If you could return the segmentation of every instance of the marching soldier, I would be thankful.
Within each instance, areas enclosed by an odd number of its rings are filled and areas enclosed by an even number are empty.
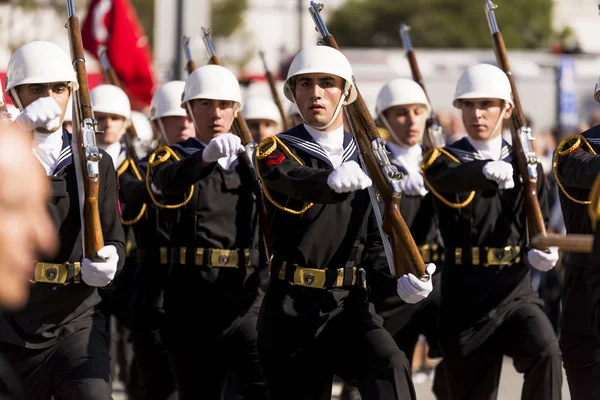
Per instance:
[[[122,145],[121,140],[131,122],[131,110],[129,98],[123,90],[116,86],[108,84],[103,84],[97,86],[90,91],[90,95],[99,132],[96,136],[97,143],[99,147],[107,152],[111,157],[114,167],[118,168],[127,157],[124,146]]]
[[[524,374],[523,399],[560,399],[562,380],[560,353],[553,328],[541,307],[541,301],[532,289],[529,265],[543,271],[553,268],[558,259],[557,248],[552,248],[547,252],[527,248],[523,187],[515,172],[513,150],[501,137],[502,122],[511,116],[513,105],[510,83],[504,72],[493,65],[480,64],[467,69],[458,80],[453,105],[460,110],[468,136],[442,148],[434,149],[425,156],[422,165],[426,182],[434,195],[440,230],[446,251],[442,277],[439,336],[444,359],[444,366],[450,399],[496,399],[503,355],[511,356],[517,371]],[[546,185],[539,179],[537,191],[544,218],[548,216]],[[538,176],[543,176],[542,167],[538,164]]]
[[[281,115],[275,103],[269,99],[257,97],[246,100],[242,111],[244,119],[245,119],[250,130],[255,143],[259,143],[266,138],[274,135],[278,133],[282,124]]]
[[[242,110],[241,91],[236,77],[223,66],[207,65],[197,69],[187,78],[181,104],[194,124],[198,136],[177,144],[159,149],[148,161],[154,167],[151,189],[179,209],[170,229],[170,255],[171,271],[164,290],[164,303],[166,319],[165,330],[168,355],[180,399],[220,399],[228,371],[233,370],[245,387],[241,392],[244,399],[265,399],[265,389],[256,346],[256,322],[262,297],[258,267],[259,254],[258,215],[250,173],[238,160],[238,153],[245,151],[239,137],[229,133],[236,114]],[[198,331],[196,318],[200,319],[202,328]]]
[[[166,347],[161,337],[161,333],[164,329],[163,287],[169,273],[168,257],[169,237],[171,213],[175,211],[157,206],[153,201],[147,189],[146,178],[149,157],[144,157],[136,166],[130,158],[121,166],[119,176],[121,200],[125,207],[127,219],[124,223],[132,226],[137,246],[137,266],[132,316],[132,338],[134,353],[132,380],[132,399],[159,400],[170,398],[176,389],[166,353]],[[194,125],[187,117],[186,112],[181,106],[181,98],[185,84],[183,81],[172,81],[163,85],[154,93],[151,103],[151,124],[163,145],[170,145],[195,137]]]
[[[270,211],[270,247],[273,253],[269,286],[262,306],[259,324],[259,349],[270,399],[330,399],[334,374],[357,387],[365,399],[404,399],[415,398],[409,362],[384,328],[367,299],[365,274],[376,262],[384,262],[378,231],[371,217],[369,194],[365,190],[372,182],[358,164],[358,152],[352,137],[344,131],[342,107],[353,102],[357,96],[352,77],[352,67],[342,53],[329,47],[318,46],[303,50],[293,59],[284,88],[285,96],[297,105],[305,123],[262,142],[257,151],[257,169],[263,183],[263,189],[272,204]],[[419,302],[432,291],[431,280],[423,282],[413,276],[405,275],[397,281],[398,294],[408,302]],[[427,271],[432,274],[435,266],[430,264]]]
[[[564,286],[562,296],[562,312],[560,322],[560,343],[563,361],[572,400],[595,398],[600,391],[600,328],[598,317],[598,300],[596,287],[599,280],[598,276],[597,261],[598,247],[596,243],[595,253],[565,252],[563,259],[564,271]],[[554,172],[559,189],[560,202],[567,234],[593,234],[592,222],[588,211],[592,187],[600,171],[600,156],[597,155],[600,150],[600,126],[596,126],[580,134],[570,136],[562,141],[554,152]]]
[[[443,248],[438,236],[432,195],[426,189],[420,169],[423,152],[421,144],[431,107],[423,90],[417,83],[410,79],[399,78],[389,82],[381,89],[377,97],[376,108],[377,116],[390,135],[387,146],[391,154],[390,161],[404,174],[401,184],[402,192],[401,213],[408,226],[425,262],[435,262],[437,267],[436,272],[433,276],[433,292],[425,299],[417,304],[407,304],[396,295],[395,280],[389,278],[389,269],[380,269],[381,275],[373,274],[369,282],[372,290],[371,301],[375,304],[376,310],[384,319],[384,327],[391,333],[399,347],[411,362],[420,333],[426,336],[433,356],[440,357],[438,348],[437,323],[439,311],[440,293],[441,260],[443,255]]]
[[[108,155],[103,151],[99,166],[100,180],[98,202],[105,246],[97,253],[101,261],[92,261],[83,257],[79,193],[72,153],[71,137],[66,130],[60,129],[70,95],[78,85],[69,57],[61,48],[50,42],[37,41],[21,46],[11,57],[7,71],[6,88],[13,102],[21,111],[15,122],[25,130],[33,130],[33,152],[46,172],[51,185],[51,197],[47,205],[56,229],[60,245],[56,257],[42,257],[35,267],[34,279],[28,304],[21,311],[5,313],[0,319],[0,352],[19,375],[26,399],[46,399],[52,397],[63,399],[110,399],[112,394],[108,349],[104,317],[95,309],[100,300],[97,290],[110,285],[124,258],[124,236],[118,211],[116,173]]]
[[[46,209],[46,203],[50,194],[49,183],[41,167],[31,152],[31,140],[28,134],[19,130],[15,124],[0,123],[0,148],[9,149],[0,160],[0,218],[3,222],[0,226],[0,250],[2,257],[0,264],[0,313],[3,309],[15,310],[25,306],[30,290],[29,277],[36,258],[41,254],[52,255],[57,246],[54,228]],[[0,400],[13,400],[22,398],[19,381],[0,353]]]
[[[150,120],[154,130],[159,134],[160,141],[163,145],[170,146],[189,139],[195,137],[195,134],[193,122],[188,118],[186,112],[181,106],[181,98],[185,85],[185,81],[171,81],[163,85],[154,93],[151,105]]]
[[[131,315],[130,313],[136,266],[135,253],[135,240],[131,229],[126,224],[124,227],[126,240],[124,268],[110,288],[101,293],[102,300],[101,309],[109,322],[107,328],[110,333],[110,350],[113,375],[126,385],[129,385],[129,374],[133,357],[133,351],[131,343],[130,321]],[[131,111],[129,98],[123,90],[116,86],[109,84],[100,84],[90,91],[90,97],[94,111],[94,115],[97,121],[98,131],[96,138],[98,146],[109,154],[113,162],[114,167],[119,171],[127,157],[126,149],[122,143],[122,139],[131,121]],[[130,212],[127,209],[123,209],[126,215]]]

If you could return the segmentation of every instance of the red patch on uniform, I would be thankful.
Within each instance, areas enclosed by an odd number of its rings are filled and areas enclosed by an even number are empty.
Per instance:
[[[272,166],[281,164],[285,159],[285,155],[282,153],[281,152],[278,156],[272,155],[268,156],[267,159],[266,163],[268,166]]]

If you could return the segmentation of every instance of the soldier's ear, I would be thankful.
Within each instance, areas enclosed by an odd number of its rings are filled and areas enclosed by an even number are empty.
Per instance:
[[[504,119],[508,119],[511,118],[514,107],[513,104],[510,103],[506,103],[505,107],[506,111],[504,115]]]

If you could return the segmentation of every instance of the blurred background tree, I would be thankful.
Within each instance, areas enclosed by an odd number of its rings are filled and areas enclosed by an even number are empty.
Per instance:
[[[401,47],[399,32],[400,22],[412,26],[411,37],[415,47],[457,48],[480,48],[490,46],[489,32],[483,1],[438,0],[401,1],[395,0],[348,0],[332,13],[328,20],[328,28],[340,46],[359,47]],[[507,45],[512,48],[547,48],[552,34],[551,18],[552,0],[500,0],[496,15],[500,29]]]

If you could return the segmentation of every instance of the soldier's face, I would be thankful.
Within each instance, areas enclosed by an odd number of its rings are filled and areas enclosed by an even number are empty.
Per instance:
[[[0,127],[0,148],[10,149],[0,159],[0,221],[0,255],[0,308],[11,309],[18,309],[26,303],[29,293],[30,281],[33,277],[34,262],[53,255],[57,245],[57,233],[47,211],[47,202],[50,190],[47,178],[40,164],[31,153],[31,137],[17,130],[15,126],[4,126]]]
[[[192,121],[186,116],[169,116],[160,118],[160,120],[164,130],[164,134],[168,142],[167,145],[171,145],[190,138],[195,137],[195,130]],[[158,123],[155,122],[155,130]],[[157,128],[160,132],[160,127]]]
[[[23,108],[25,108],[36,100],[43,97],[52,97],[58,104],[61,110],[61,123],[64,118],[70,96],[70,90],[68,86],[68,82],[54,82],[50,83],[41,83],[20,85],[15,88],[18,96]],[[45,128],[36,128],[36,131],[42,133],[53,133]]]
[[[227,133],[231,132],[231,127],[237,111],[237,105],[235,102],[226,100],[200,99],[195,99],[190,101],[190,105],[198,131],[198,138],[202,143],[207,143],[213,138],[221,134]]]
[[[393,142],[403,146],[410,147],[420,143],[422,139],[428,115],[426,107],[421,104],[412,104],[408,105],[400,105],[392,107],[385,111],[384,115],[389,124],[391,129],[390,136]]]
[[[278,126],[276,122],[272,120],[264,119],[249,119],[246,120],[248,127],[251,132],[253,139],[255,143],[259,143],[268,137],[276,135],[278,132]]]
[[[95,117],[97,121],[98,130],[102,132],[96,135],[96,140],[98,145],[108,145],[116,143],[120,140],[127,127],[125,117],[118,115],[99,112],[95,112]]]
[[[328,74],[315,73],[300,75],[296,78],[295,87],[295,99],[300,112],[308,124],[316,129],[320,129],[328,124],[334,115],[337,106],[342,96],[344,83],[343,79],[337,76]],[[336,121],[329,126],[325,131],[331,131],[340,127],[343,123],[343,113],[340,112],[336,117]]]
[[[502,130],[502,123],[495,132],[494,129],[501,115],[504,104],[502,100],[498,99],[467,99],[461,100],[460,107],[462,115],[462,120],[465,128],[469,136],[476,140],[489,140],[499,135]],[[509,119],[512,113],[512,107],[510,107],[504,115],[502,119]]]

